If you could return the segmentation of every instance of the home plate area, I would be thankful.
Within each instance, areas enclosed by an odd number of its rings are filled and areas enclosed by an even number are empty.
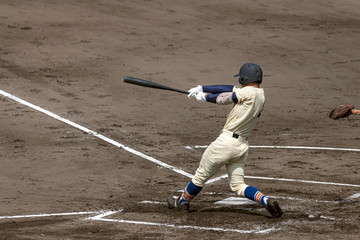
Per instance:
[[[154,212],[147,207],[148,211],[141,209],[142,213],[140,217],[137,211],[133,212],[129,210],[111,211],[103,213],[94,217],[89,218],[89,220],[109,222],[123,224],[129,224],[142,226],[177,229],[186,229],[202,231],[225,232],[231,232],[241,234],[249,234],[253,233],[260,234],[260,233],[265,234],[276,230],[280,230],[280,224],[276,223],[258,224],[257,221],[246,221],[239,224],[239,217],[236,218],[236,211],[231,210],[234,218],[229,218],[225,221],[220,218],[214,218],[213,215],[217,208],[209,209],[204,208],[197,211],[197,214],[175,211],[170,215],[165,213]],[[228,211],[222,211],[226,214],[230,214]],[[161,202],[152,203],[158,204]],[[160,204],[164,206],[164,203]]]
[[[246,198],[233,197],[229,197],[229,198],[224,199],[220,201],[215,202],[214,204],[223,205],[238,206],[238,205],[242,206],[247,205],[257,205],[259,204]]]
[[[190,228],[200,230],[204,230],[221,231],[243,233],[269,233],[273,231],[287,231],[294,228],[303,227],[313,228],[312,225],[316,226],[317,231],[321,231],[336,225],[340,227],[339,223],[346,223],[348,226],[354,219],[357,216],[341,210],[352,205],[358,205],[358,194],[351,195],[339,201],[302,198],[298,197],[268,196],[280,200],[284,215],[280,218],[271,218],[266,209],[259,204],[246,198],[230,196],[218,201],[212,201],[211,196],[217,194],[204,192],[203,201],[194,202],[189,213],[183,212],[176,209],[171,209],[167,211],[161,210],[165,208],[167,203],[159,201],[141,201],[135,211],[147,212],[141,217],[141,224],[144,224],[176,228]],[[130,211],[121,215],[132,220]],[[154,218],[154,212],[163,216]],[[133,219],[135,221],[140,221],[139,219]],[[122,219],[121,222],[126,222]],[[265,217],[266,221],[263,221]]]

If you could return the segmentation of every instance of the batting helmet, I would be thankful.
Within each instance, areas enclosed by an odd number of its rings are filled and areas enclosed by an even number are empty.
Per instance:
[[[241,67],[238,74],[234,75],[234,77],[239,77],[239,83],[242,85],[246,85],[253,82],[256,82],[260,84],[262,83],[262,79],[263,75],[262,70],[257,64],[251,63],[246,63],[241,66]]]

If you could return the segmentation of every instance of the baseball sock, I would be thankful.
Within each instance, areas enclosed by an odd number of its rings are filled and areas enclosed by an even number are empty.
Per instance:
[[[191,181],[190,181],[185,189],[183,194],[181,196],[179,200],[179,203],[182,204],[189,204],[192,199],[202,190],[202,187],[197,186]]]
[[[267,197],[256,188],[252,186],[248,186],[245,190],[245,197],[252,200],[257,202],[261,204],[266,207],[267,205],[267,203],[268,197]]]

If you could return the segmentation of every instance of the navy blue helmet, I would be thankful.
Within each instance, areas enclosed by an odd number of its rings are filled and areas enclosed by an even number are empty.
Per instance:
[[[234,77],[239,77],[239,83],[242,85],[246,85],[253,82],[256,82],[260,84],[262,83],[262,79],[263,75],[261,67],[256,64],[252,63],[246,63],[241,66],[241,67],[238,74],[234,75]]]

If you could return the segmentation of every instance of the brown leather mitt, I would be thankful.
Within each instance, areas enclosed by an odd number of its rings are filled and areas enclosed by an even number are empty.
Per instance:
[[[330,112],[328,115],[330,119],[336,120],[340,118],[345,118],[351,115],[352,114],[351,110],[355,108],[354,107],[352,104],[341,104],[339,107],[332,110]]]

